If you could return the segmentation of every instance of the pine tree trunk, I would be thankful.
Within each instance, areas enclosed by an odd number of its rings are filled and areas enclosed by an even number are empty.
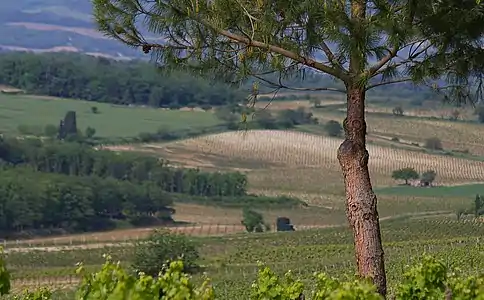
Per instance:
[[[384,259],[377,207],[377,199],[371,184],[368,167],[368,152],[366,148],[366,126],[364,109],[365,105],[365,90],[348,84],[347,89],[347,117],[344,122],[346,139],[339,147],[337,156],[343,171],[346,195],[346,212],[349,223],[353,230],[356,259],[359,274],[363,277],[370,278],[377,287],[379,293],[386,297],[386,277],[384,263]]]

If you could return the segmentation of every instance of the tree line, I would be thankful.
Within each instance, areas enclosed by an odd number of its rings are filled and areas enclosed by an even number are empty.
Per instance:
[[[227,173],[213,172],[203,172],[198,169],[188,169],[169,167],[167,161],[150,155],[94,149],[86,145],[75,143],[51,141],[42,141],[38,139],[0,139],[0,158],[7,163],[14,166],[24,164],[31,165],[36,171],[76,176],[95,176],[103,178],[111,178],[138,183],[149,181],[154,182],[166,192],[181,193],[198,196],[245,196],[247,189],[247,177],[239,172]]]
[[[226,173],[203,172],[197,169],[188,169],[169,167],[168,162],[151,156],[129,153],[118,153],[106,150],[97,150],[76,142],[44,141],[37,139],[1,139],[0,141],[0,236],[6,238],[15,236],[92,231],[112,229],[119,226],[148,226],[173,221],[172,216],[175,212],[171,207],[174,202],[181,202],[238,207],[292,207],[302,205],[300,200],[288,197],[265,197],[247,194],[247,177],[240,172]]]
[[[22,53],[2,53],[0,57],[0,84],[10,85],[34,94],[77,99],[107,103],[131,105],[146,105],[156,107],[180,108],[186,106],[210,107],[243,101],[244,94],[225,85],[178,72],[171,75],[162,74],[158,68],[145,62],[140,61],[120,62],[99,57],[68,53],[46,53],[42,54]]]
[[[3,238],[7,238],[19,232],[28,233],[45,234],[65,232],[92,231],[116,228],[116,221],[125,221],[135,225],[150,225],[146,222],[154,220],[172,222],[171,214],[175,211],[169,207],[174,202],[169,194],[153,182],[145,182],[138,184],[130,182],[117,180],[113,178],[102,178],[95,176],[67,176],[38,172],[27,166],[3,169],[0,173],[0,233]]]

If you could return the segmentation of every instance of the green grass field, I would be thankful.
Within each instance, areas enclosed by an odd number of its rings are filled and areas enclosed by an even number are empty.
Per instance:
[[[374,191],[378,194],[389,195],[405,196],[420,197],[454,197],[471,198],[477,194],[484,194],[484,184],[468,184],[470,185],[450,186],[440,186],[428,188],[415,187],[407,186],[400,186],[377,189]]]
[[[40,129],[49,124],[58,125],[60,119],[64,117],[66,112],[70,110],[76,111],[78,128],[83,130],[89,126],[96,129],[96,136],[105,138],[137,136],[140,132],[156,132],[160,127],[169,130],[179,130],[213,126],[220,123],[212,113],[197,111],[171,111],[151,108],[119,106],[108,104],[84,101],[20,95],[10,95],[0,94],[0,131],[9,134],[18,134],[18,126],[23,125]],[[95,114],[91,112],[91,106],[97,106],[99,113]]]

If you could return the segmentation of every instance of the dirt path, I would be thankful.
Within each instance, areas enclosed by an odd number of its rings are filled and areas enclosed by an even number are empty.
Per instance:
[[[46,245],[65,248],[64,247],[74,246],[71,244],[106,244],[117,243],[141,239],[146,237],[155,229],[159,229],[164,228],[176,233],[181,233],[194,236],[213,236],[222,235],[244,231],[244,227],[240,225],[223,224],[217,225],[211,224],[203,225],[182,226],[172,227],[160,227],[140,228],[83,234],[67,235],[65,236],[38,238],[26,240],[8,241],[3,243],[4,249],[11,249],[23,247],[35,248],[37,246],[42,245]]]
[[[114,239],[113,231],[112,233],[111,231],[112,241],[105,240],[98,242],[81,244],[75,245],[67,244],[56,246],[27,246],[29,241],[32,245],[35,241],[38,243],[39,240],[37,240],[24,241],[23,247],[9,247],[5,249],[5,253],[12,252],[21,252],[44,251],[51,252],[84,249],[96,249],[110,247],[121,247],[132,246],[132,241],[128,241],[127,235],[126,237],[119,239]],[[229,234],[245,232],[244,226],[234,225],[227,225],[205,226],[201,225],[199,226],[193,226],[175,227],[169,228],[175,232],[183,233],[196,236],[203,232],[203,236],[221,236]],[[449,214],[449,211],[431,211],[433,212],[410,213],[392,216],[381,217],[379,221],[385,221],[407,217],[419,217]],[[322,229],[327,228],[335,228],[348,226],[345,222],[344,224],[330,225],[308,225],[296,226],[296,230]],[[141,232],[146,236],[154,229],[152,228],[138,229],[138,237],[142,236]],[[67,237],[57,238],[60,244],[60,239],[65,238],[65,241],[75,241],[74,237],[68,235]],[[122,237],[122,235],[117,236]]]

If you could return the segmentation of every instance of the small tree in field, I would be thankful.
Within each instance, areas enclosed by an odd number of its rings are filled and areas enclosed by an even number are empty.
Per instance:
[[[96,132],[95,128],[90,127],[88,126],[85,131],[85,136],[88,138],[93,138],[96,133]]]
[[[431,137],[433,138],[428,138],[425,142],[425,143],[424,147],[430,150],[443,150],[443,146],[441,141],[440,139],[436,137]]]
[[[451,113],[450,120],[455,121],[457,121],[459,119],[460,115],[460,111],[456,109],[454,109]]]
[[[245,208],[243,211],[243,219],[241,222],[245,227],[248,233],[249,232],[261,232],[270,230],[270,226],[264,222],[263,216],[259,213],[250,209]]]
[[[371,278],[382,295],[386,295],[386,279],[376,197],[372,189],[368,167],[369,156],[366,146],[365,104],[367,91],[384,85],[412,82],[427,86],[436,91],[445,91],[458,101],[472,99],[475,90],[467,80],[477,66],[482,66],[482,49],[478,43],[484,18],[481,9],[484,4],[468,0],[464,6],[461,1],[407,1],[353,0],[299,1],[277,0],[272,1],[224,0],[199,1],[185,0],[93,0],[95,20],[100,31],[128,45],[141,48],[146,53],[151,53],[164,70],[184,69],[233,83],[239,83],[251,77],[271,87],[296,89],[300,92],[306,88],[288,86],[285,80],[286,76],[303,76],[306,72],[323,73],[340,82],[339,86],[309,88],[305,90],[339,92],[346,96],[346,117],[343,123],[345,139],[338,149],[337,156],[344,174],[348,222],[353,228],[358,271],[361,276]],[[257,81],[253,86],[249,103],[252,107],[259,92]],[[449,85],[438,81],[443,75]],[[480,80],[476,75],[472,80]]]
[[[484,123],[484,107],[483,105],[479,105],[479,106],[475,108],[474,114],[477,115],[478,121],[480,123]]]
[[[437,173],[433,170],[429,170],[423,173],[422,173],[420,181],[421,181],[421,185],[426,186],[431,186],[434,181],[435,181]]]
[[[477,194],[475,198],[474,205],[474,215],[476,218],[484,214],[484,198]]]
[[[392,176],[393,179],[398,180],[403,180],[405,181],[405,185],[409,185],[409,180],[415,180],[420,178],[419,173],[413,168],[403,168],[401,169],[400,169],[393,171]]]
[[[340,123],[334,120],[329,120],[324,126],[325,129],[328,135],[332,137],[338,137],[342,135],[343,131],[343,129]]]
[[[393,115],[398,116],[402,116],[404,115],[404,111],[402,107],[400,106],[395,107],[392,111]]]
[[[321,99],[317,98],[313,98],[315,99],[311,99],[310,102],[313,106],[315,108],[319,108],[321,105],[321,101],[322,103]]]
[[[178,234],[174,234],[166,230],[155,230],[147,239],[136,242],[134,246],[134,254],[133,265],[134,269],[143,272],[148,275],[157,276],[165,263],[178,260],[183,261],[184,269],[185,272],[195,272],[198,268],[197,261],[199,257],[199,254],[194,244],[186,236]]]

